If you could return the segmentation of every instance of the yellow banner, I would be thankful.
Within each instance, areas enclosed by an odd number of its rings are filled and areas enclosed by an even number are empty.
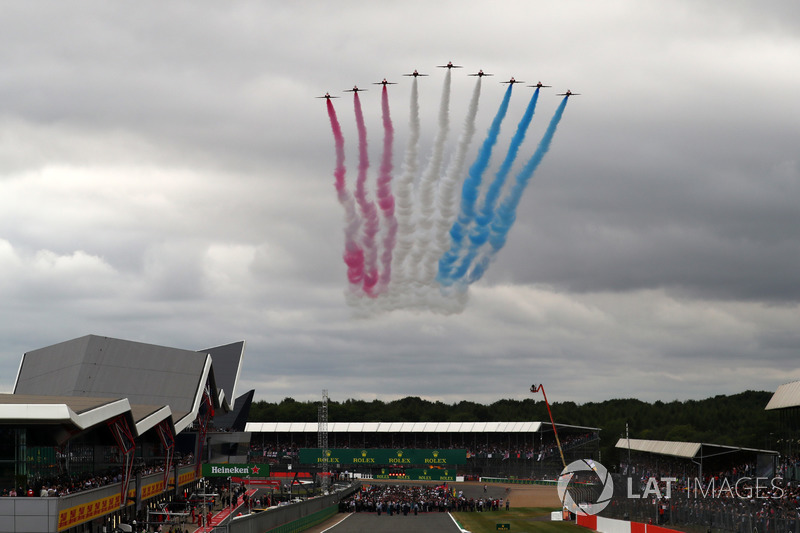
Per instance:
[[[73,527],[79,524],[104,515],[113,511],[120,507],[120,494],[115,495],[69,508],[59,512],[58,529],[60,531]]]
[[[113,496],[107,497],[63,510],[59,512],[58,530],[61,531],[117,510],[121,505],[120,494]],[[143,486],[141,492],[141,498],[146,499],[157,495],[165,490],[163,478],[160,481]],[[196,479],[196,474],[193,470],[180,475],[178,481],[179,486],[189,483]],[[130,489],[127,495],[131,500],[135,498],[135,490]],[[169,481],[174,483],[174,476],[171,476]]]

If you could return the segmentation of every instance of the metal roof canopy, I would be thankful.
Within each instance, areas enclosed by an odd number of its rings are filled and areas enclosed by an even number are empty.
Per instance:
[[[340,422],[328,422],[328,433],[376,433],[398,432],[407,433],[527,433],[552,431],[552,425],[540,422],[395,422],[372,422],[362,423]],[[318,426],[317,422],[300,423],[277,422],[247,422],[245,432],[258,433],[318,433]],[[601,431],[597,428],[560,424],[556,424],[558,429],[578,429],[594,431]]]
[[[236,397],[236,389],[240,375],[245,345],[245,341],[239,341],[225,345],[201,350],[198,352],[210,354],[214,363],[213,368],[217,387],[225,392],[221,402],[225,402],[228,410],[232,410]]]
[[[212,361],[215,354],[219,359],[217,366],[226,386],[235,389],[240,367],[244,342],[239,342],[199,352],[93,335],[82,337],[24,353],[14,385],[14,395],[55,396],[65,398],[124,398],[129,403],[137,433],[141,434],[169,417],[176,434],[188,427],[195,420],[202,404],[206,386],[210,387],[211,399],[215,407],[219,407],[221,402],[228,408],[223,390],[217,387]],[[66,400],[58,403],[68,404]]]
[[[773,410],[790,408],[800,406],[800,381],[795,381],[780,385],[773,395],[764,410]]]
[[[615,447],[621,449],[662,455],[666,455],[688,459],[699,459],[737,452],[747,452],[771,455],[778,455],[777,451],[704,443],[665,441],[620,438]],[[703,453],[708,447],[712,453]]]

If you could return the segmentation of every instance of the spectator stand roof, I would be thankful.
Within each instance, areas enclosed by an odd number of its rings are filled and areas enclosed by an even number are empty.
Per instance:
[[[750,452],[758,454],[778,455],[777,451],[748,448],[714,444],[690,442],[648,440],[619,438],[615,448],[640,452],[677,457],[691,460],[737,452]]]
[[[34,441],[54,441],[59,444],[66,442],[72,435],[120,415],[127,415],[130,423],[134,424],[133,409],[126,398],[98,398],[45,396],[10,394],[0,394],[0,419],[5,424],[25,428],[38,437]]]
[[[776,410],[800,407],[800,381],[795,381],[780,385],[773,395],[764,410]]]
[[[328,433],[479,433],[524,433],[545,432],[553,430],[551,424],[540,422],[328,422]],[[245,432],[258,433],[318,433],[318,422],[247,422]],[[599,432],[599,428],[560,424],[556,424],[557,429],[576,429]]]
[[[131,419],[133,429],[139,436],[166,419],[177,434],[191,425],[201,408],[204,390],[209,387],[213,406],[219,408],[226,395],[216,384],[212,353],[218,353],[221,368],[228,364],[241,365],[242,342],[198,352],[92,335],[89,335],[25,353],[20,365],[12,394],[0,395],[0,423],[7,425],[58,425],[69,434],[104,422],[124,413]],[[221,372],[227,386],[235,387],[239,368]],[[229,410],[226,402],[221,406]],[[238,351],[237,357],[229,355]]]

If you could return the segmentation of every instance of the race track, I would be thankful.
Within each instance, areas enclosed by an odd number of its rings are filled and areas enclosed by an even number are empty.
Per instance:
[[[395,533],[417,533],[426,532],[449,533],[460,533],[460,529],[448,513],[434,512],[430,513],[421,513],[415,517],[412,513],[406,516],[396,514],[392,516],[383,513],[379,516],[375,513],[352,513],[345,515],[340,515],[345,519],[335,525],[324,530],[329,533],[362,533],[366,532]]]

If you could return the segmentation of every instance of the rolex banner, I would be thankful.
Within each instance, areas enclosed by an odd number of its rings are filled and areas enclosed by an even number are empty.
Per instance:
[[[270,473],[270,469],[268,464],[215,464],[207,463],[202,465],[202,477],[227,477],[232,476],[244,478],[249,477],[255,478],[265,477],[269,477]]]
[[[338,448],[326,449],[299,449],[299,460],[301,464],[322,464],[327,459],[327,464],[351,464],[373,466],[387,465],[398,466],[444,466],[466,464],[466,450],[442,449],[368,449],[351,448],[343,449]]]
[[[380,472],[374,475],[374,479],[385,480],[389,479],[396,480],[420,480],[443,481],[447,481],[456,482],[456,469],[426,469],[416,468],[406,469],[401,472],[395,472],[383,467]],[[368,483],[368,480],[363,481]]]

